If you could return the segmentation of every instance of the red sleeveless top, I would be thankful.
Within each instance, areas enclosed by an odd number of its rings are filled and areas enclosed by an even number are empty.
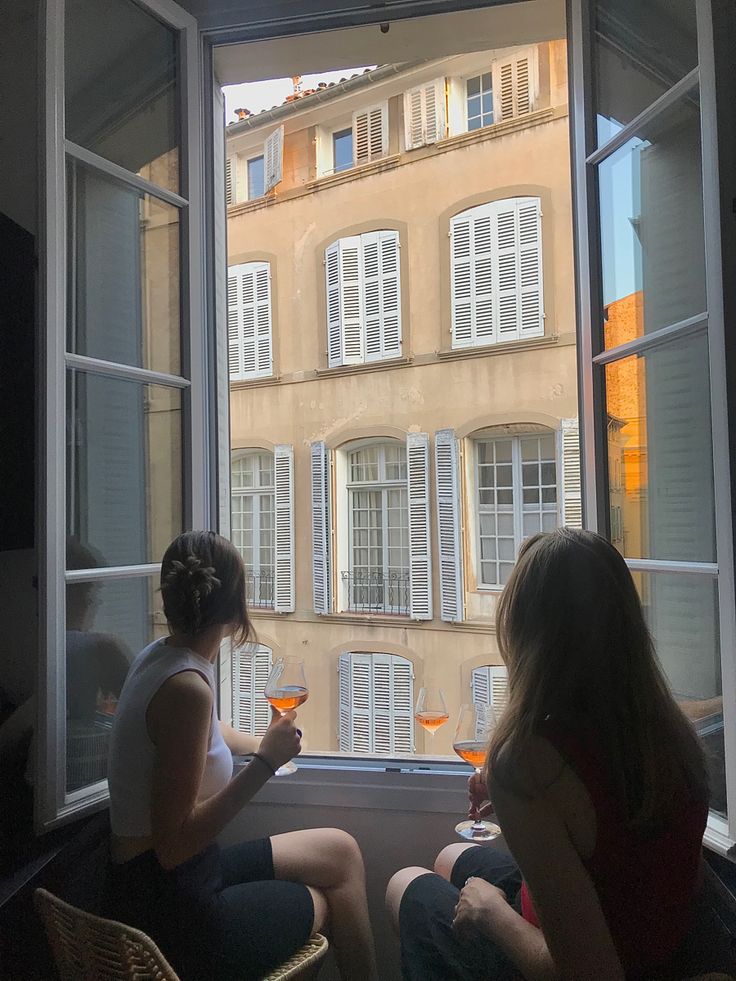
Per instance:
[[[605,773],[593,751],[585,748],[570,734],[550,725],[545,725],[544,734],[568,763],[585,786],[595,809],[597,828],[596,844],[592,856],[583,863],[595,887],[601,906],[627,977],[634,977],[665,963],[683,940],[691,924],[698,885],[698,869],[708,811],[708,802],[685,799],[678,806],[666,828],[655,836],[643,836],[627,828],[622,809],[607,783]],[[540,926],[529,890],[523,882],[521,893],[522,917],[536,926]]]

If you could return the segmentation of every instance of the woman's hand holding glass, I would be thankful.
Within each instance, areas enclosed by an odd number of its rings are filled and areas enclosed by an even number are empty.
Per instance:
[[[468,818],[474,820],[479,820],[493,812],[493,807],[488,794],[486,771],[484,770],[479,773],[474,771],[468,780],[468,793],[469,799]]]
[[[260,743],[258,752],[275,771],[287,763],[301,752],[301,732],[296,725],[296,712],[289,711],[282,714],[276,708],[272,706],[272,717],[269,726]]]

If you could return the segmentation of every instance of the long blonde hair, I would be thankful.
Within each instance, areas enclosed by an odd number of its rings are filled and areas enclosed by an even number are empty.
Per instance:
[[[675,702],[659,664],[632,577],[621,555],[605,539],[591,532],[564,528],[535,536],[526,541],[499,602],[496,621],[498,644],[508,670],[509,700],[489,747],[489,766],[493,768],[504,749],[502,771],[511,774],[514,761],[547,718],[564,726],[581,744],[594,746],[631,827],[654,828],[661,822],[678,795],[687,790],[698,799],[708,799],[707,776],[703,752],[693,728]]]

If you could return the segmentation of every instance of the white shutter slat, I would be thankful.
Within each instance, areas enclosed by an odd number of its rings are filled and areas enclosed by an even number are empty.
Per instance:
[[[293,447],[289,445],[277,445],[274,451],[274,495],[275,559],[274,610],[280,613],[292,613],[295,607],[294,560],[294,486]]]
[[[432,620],[432,610],[431,553],[429,509],[429,439],[426,433],[410,433],[407,437],[407,471],[409,526],[410,576],[410,615],[414,620]]]
[[[507,60],[493,63],[494,117],[496,121],[501,122],[528,114],[533,110],[536,56],[533,52],[528,51],[522,54],[518,54]]]
[[[235,158],[227,158],[225,162],[225,187],[226,205],[232,205],[235,201]]]
[[[372,655],[354,653],[349,655],[351,666],[351,686],[350,690],[351,702],[351,751],[356,752],[374,752],[373,670],[372,663]]]
[[[446,102],[445,81],[444,77],[434,81],[425,87],[424,92],[425,114],[425,143],[431,144],[444,139],[446,134]]]
[[[311,451],[313,574],[313,592],[314,612],[320,614],[328,614],[331,610],[330,527],[329,460],[328,451],[323,441],[312,444]]]
[[[386,102],[363,110],[356,111],[353,116],[353,141],[355,165],[357,166],[385,156],[388,151],[388,107]]]
[[[407,659],[393,654],[390,661],[391,671],[391,753],[410,753],[414,751],[414,717],[413,664]]]
[[[227,279],[227,313],[228,335],[228,368],[231,376],[238,376],[242,374],[242,361],[241,352],[242,348],[241,333],[240,292],[238,288],[239,276],[230,268]]]
[[[365,331],[365,360],[370,361],[401,356],[401,308],[399,238],[398,232],[389,230],[370,233],[361,235],[362,265],[363,320]]]
[[[508,697],[508,681],[507,670],[505,666],[486,665],[473,669],[471,677],[471,692],[473,701],[492,706],[497,715],[505,708]]]
[[[563,525],[571,527],[582,528],[582,499],[581,476],[580,445],[578,423],[577,418],[562,419],[561,434],[562,487],[562,503],[563,507],[562,520]]]
[[[272,349],[271,273],[269,262],[258,265],[255,271],[255,335],[256,357],[256,373],[260,376],[266,376],[273,373]]]
[[[364,233],[360,238],[361,247],[363,320],[365,327],[365,352],[366,360],[379,360],[382,356],[382,277],[379,232]]]
[[[519,339],[519,312],[520,300],[519,275],[518,218],[515,199],[496,203],[494,210],[494,220],[492,232],[494,240],[497,271],[495,287],[495,303],[498,313],[498,342]]]
[[[404,94],[405,146],[408,151],[424,144],[424,113],[422,93],[422,88],[416,88]]]
[[[283,174],[283,157],[284,127],[280,126],[265,140],[264,147],[264,192],[267,192],[281,182]]]
[[[459,454],[458,444],[453,430],[441,430],[435,434],[435,467],[439,554],[441,617],[445,622],[459,622],[463,620],[463,589],[461,535],[460,531]]]
[[[481,666],[473,669],[471,676],[471,697],[473,703],[479,702],[485,705],[490,704],[490,672],[488,666]]]
[[[468,217],[456,216],[451,219],[451,297],[452,319],[452,346],[458,348],[471,346],[474,339],[473,312],[474,308],[472,282],[473,255],[471,251],[471,229],[472,219]]]

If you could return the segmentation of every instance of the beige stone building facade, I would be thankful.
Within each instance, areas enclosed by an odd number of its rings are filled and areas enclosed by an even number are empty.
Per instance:
[[[565,42],[559,41],[521,49],[479,52],[421,64],[378,67],[227,127],[229,311],[233,534],[249,569],[249,599],[261,648],[235,655],[233,691],[234,717],[245,728],[264,725],[265,704],[259,694],[272,656],[303,654],[312,694],[300,713],[309,751],[450,754],[458,705],[477,697],[503,702],[505,681],[494,633],[494,606],[522,539],[537,529],[580,522],[580,494]],[[425,684],[442,687],[451,720],[432,738],[413,722],[413,702]]]

